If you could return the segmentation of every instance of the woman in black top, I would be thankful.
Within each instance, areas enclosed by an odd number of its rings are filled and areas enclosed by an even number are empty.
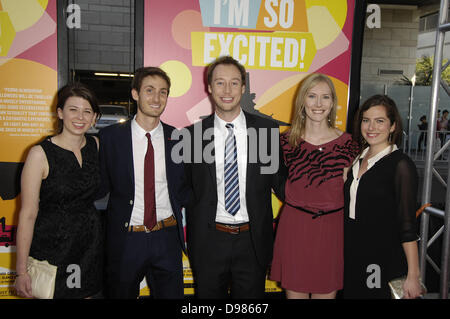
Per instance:
[[[408,275],[404,285],[404,298],[417,298],[421,293],[419,278],[419,270],[415,212],[417,199],[418,178],[416,168],[411,159],[397,148],[401,141],[402,131],[401,119],[394,101],[387,96],[377,95],[368,99],[360,108],[355,119],[355,140],[359,142],[362,152],[350,169],[345,185],[344,258],[344,298],[391,298],[388,281],[404,275]]]
[[[62,88],[58,94],[57,114],[60,122],[60,133],[48,138],[31,148],[23,168],[21,180],[21,207],[17,235],[16,290],[18,295],[29,298],[33,297],[30,277],[27,272],[28,255],[38,260],[45,260],[58,267],[55,286],[54,298],[88,298],[102,290],[102,272],[103,238],[101,216],[94,206],[94,201],[99,186],[98,149],[98,138],[85,134],[100,114],[99,108],[93,93],[86,87],[80,84],[73,84]]]

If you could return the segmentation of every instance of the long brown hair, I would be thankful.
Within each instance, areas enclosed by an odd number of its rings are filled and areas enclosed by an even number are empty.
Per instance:
[[[337,97],[335,88],[333,83],[329,77],[320,73],[314,73],[303,80],[297,94],[294,107],[294,111],[288,140],[291,147],[297,147],[299,140],[304,134],[306,120],[305,105],[305,99],[309,90],[320,83],[326,83],[330,88],[332,100],[332,107],[328,117],[328,127],[335,127],[337,107]]]

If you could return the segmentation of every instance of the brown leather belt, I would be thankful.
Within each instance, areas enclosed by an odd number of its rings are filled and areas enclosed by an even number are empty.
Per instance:
[[[238,226],[236,225],[230,225],[217,223],[215,224],[216,230],[218,230],[224,232],[226,232],[232,234],[238,234],[249,230],[249,223],[243,224]]]
[[[160,230],[164,228],[173,226],[177,225],[177,221],[173,215],[163,220],[157,222],[157,223],[151,230],[149,229],[144,225],[133,225],[128,227],[128,231],[131,232],[151,232]]]

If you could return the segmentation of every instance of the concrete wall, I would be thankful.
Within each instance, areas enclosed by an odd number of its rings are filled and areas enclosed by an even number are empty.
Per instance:
[[[436,33],[435,31],[430,31],[428,32],[419,32],[416,57],[419,58],[423,56],[434,56],[435,51]],[[420,16],[424,16],[438,12],[440,8],[439,4],[435,4],[437,5],[432,5],[424,6],[420,8]],[[450,34],[448,31],[445,36],[443,54],[443,59],[450,59]]]
[[[419,58],[425,56],[434,56],[435,52],[436,32],[423,32],[418,35],[418,45],[416,57]],[[447,32],[445,36],[444,40],[443,59],[450,59],[450,33]]]
[[[134,48],[134,0],[74,0],[73,3],[79,5],[81,9],[81,29],[69,29],[69,65],[70,69],[83,70],[108,71],[121,72],[133,72]]]
[[[366,25],[364,35],[361,80],[362,83],[372,83],[393,84],[401,78],[401,75],[380,75],[380,70],[402,70],[404,75],[410,79],[415,73],[417,42],[419,26],[419,12],[416,6],[380,5],[381,11],[381,28],[369,29]]]

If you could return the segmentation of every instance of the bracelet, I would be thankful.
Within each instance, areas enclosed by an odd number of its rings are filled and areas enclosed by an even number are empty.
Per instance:
[[[29,274],[26,272],[24,273],[19,273],[21,274],[17,273],[16,272],[16,277],[18,277],[22,275]]]

